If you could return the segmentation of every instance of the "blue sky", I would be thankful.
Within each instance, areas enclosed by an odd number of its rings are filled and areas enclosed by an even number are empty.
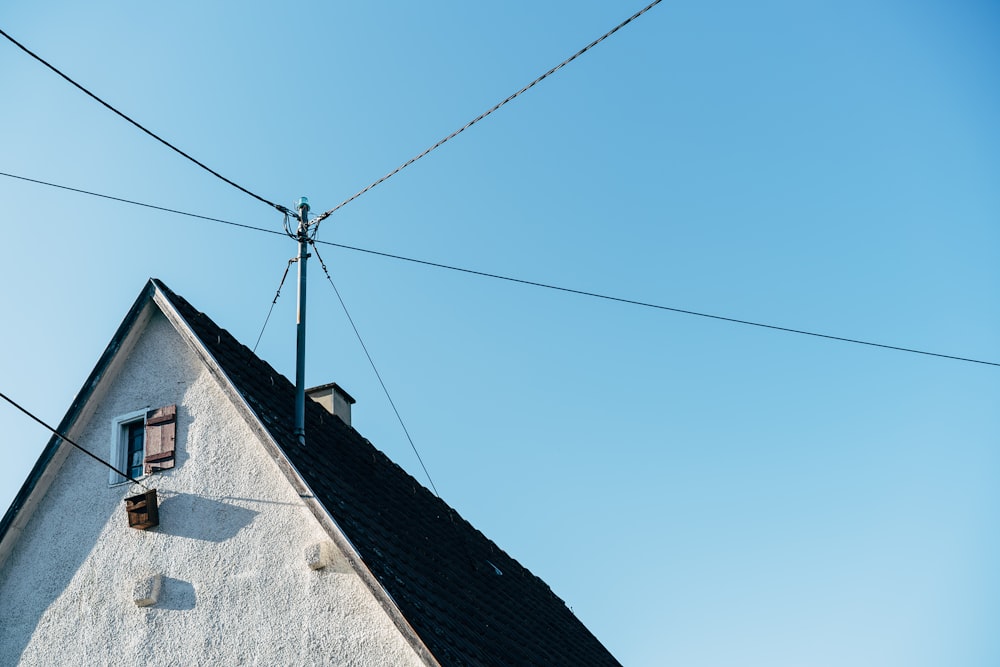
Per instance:
[[[1000,663],[1000,532],[1000,369],[769,331],[510,284],[323,246],[328,265],[443,497],[493,540],[546,581],[623,663],[630,665],[994,665]],[[664,3],[522,97],[323,222],[319,239],[646,302],[1000,363],[1000,230],[1000,7],[984,1],[773,2]],[[0,10],[0,27],[119,108],[241,185],[288,206],[306,194],[317,211],[333,206],[530,81],[643,6],[624,3],[289,3],[38,3],[10,0]],[[58,422],[146,279],[156,276],[252,346],[294,245],[287,239],[86,197],[0,176],[5,225],[0,260],[3,323],[0,388],[52,423]],[[5,42],[0,45],[0,171],[278,230],[281,216],[156,144]],[[311,264],[308,382],[338,381],[356,397],[355,427],[420,480],[424,476],[317,264]],[[0,507],[7,507],[45,443],[47,433],[10,408],[0,405]],[[257,352],[288,376],[294,375],[294,285],[287,283]]]

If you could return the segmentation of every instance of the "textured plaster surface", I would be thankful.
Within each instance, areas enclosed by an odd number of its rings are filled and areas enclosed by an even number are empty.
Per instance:
[[[162,315],[156,313],[106,390],[96,395],[97,406],[81,426],[77,442],[105,459],[109,454],[112,418],[138,409],[177,404],[177,467],[144,479],[160,493],[160,525],[144,532],[128,528],[123,499],[143,489],[132,484],[109,487],[107,469],[73,449],[63,458],[55,477],[0,570],[0,667],[11,665],[419,665],[419,659],[357,575],[344,566],[312,570],[304,557],[306,548],[329,539],[207,369]],[[134,598],[136,582],[157,575],[161,583],[154,605],[138,608]],[[342,553],[331,554],[331,563],[345,562]]]

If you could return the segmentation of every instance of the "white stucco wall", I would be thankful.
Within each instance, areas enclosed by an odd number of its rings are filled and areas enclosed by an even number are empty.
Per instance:
[[[73,449],[64,456],[55,479],[0,569],[0,665],[417,665],[422,663],[363,582],[344,563],[313,571],[306,562],[304,549],[328,537],[209,372],[162,314],[156,312],[118,373],[97,396],[97,407],[81,427],[77,442],[104,458],[108,455],[112,418],[139,409],[177,403],[177,467],[149,478],[160,496],[160,526],[144,532],[128,528],[122,499],[140,489],[131,484],[109,487],[107,469]],[[136,579],[158,573],[163,579],[158,601],[152,606],[138,607],[132,598]]]

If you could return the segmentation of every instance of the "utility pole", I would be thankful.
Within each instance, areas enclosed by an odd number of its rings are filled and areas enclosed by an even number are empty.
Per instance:
[[[306,328],[306,292],[307,280],[306,263],[309,256],[308,249],[309,238],[308,233],[308,218],[309,206],[307,197],[301,197],[297,203],[298,218],[297,237],[299,248],[297,260],[298,264],[298,295],[297,318],[295,423],[294,433],[300,446],[305,446],[305,350]]]

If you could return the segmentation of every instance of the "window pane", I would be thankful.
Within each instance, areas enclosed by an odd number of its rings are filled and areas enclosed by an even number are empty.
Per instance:
[[[143,471],[144,437],[144,423],[140,421],[128,424],[127,443],[127,460],[129,473],[132,478],[137,478],[142,475]]]

